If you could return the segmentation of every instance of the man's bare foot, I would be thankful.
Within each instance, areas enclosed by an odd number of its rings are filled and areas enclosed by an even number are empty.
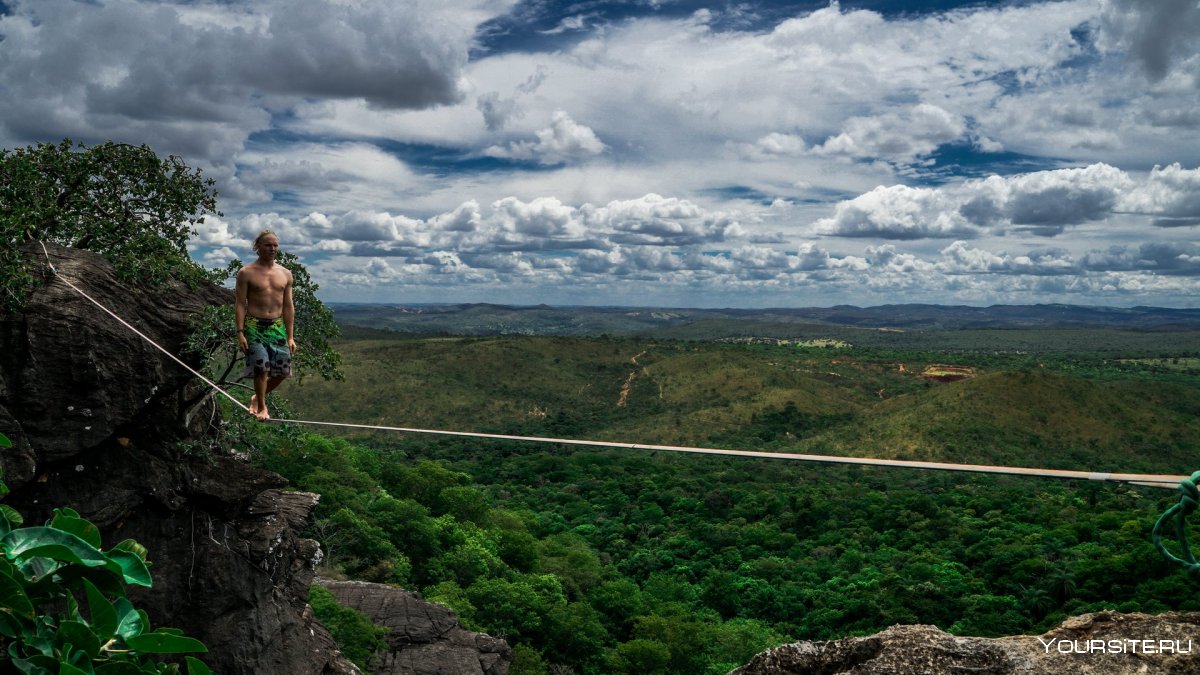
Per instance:
[[[270,416],[266,406],[265,402],[260,406],[255,415],[259,421],[266,421],[270,419]]]
[[[257,400],[257,395],[255,394],[251,397],[248,409],[250,414],[257,417],[259,408]]]

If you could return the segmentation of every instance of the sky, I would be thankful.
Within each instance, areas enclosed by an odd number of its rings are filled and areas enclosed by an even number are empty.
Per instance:
[[[61,141],[146,143],[162,155],[175,154],[216,180],[222,216],[209,216],[191,241],[192,256],[210,266],[253,259],[250,242],[267,227],[306,265],[326,302],[550,304],[699,307],[790,307],[910,303],[1200,306],[1200,4],[1197,0],[1082,0],[1008,2],[592,0],[0,0],[0,147]]]

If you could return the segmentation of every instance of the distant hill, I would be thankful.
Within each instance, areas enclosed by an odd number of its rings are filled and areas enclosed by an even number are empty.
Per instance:
[[[285,393],[307,415],[362,423],[655,443],[727,447],[1100,470],[1158,470],[1183,474],[1192,471],[1200,436],[1200,391],[1191,375],[1175,371],[1127,370],[1151,365],[1098,359],[1083,363],[1073,359],[961,354],[959,360],[973,376],[958,382],[937,382],[921,375],[934,357],[926,353],[867,353],[846,349],[658,340],[648,338],[498,337],[421,337],[376,332],[376,339],[350,339],[337,344],[345,363],[345,383],[310,381]]]
[[[1148,355],[1160,354],[1165,346],[1174,353],[1200,354],[1200,309],[1082,307],[1066,305],[992,306],[891,305],[868,308],[848,307],[738,310],[733,309],[513,306],[482,304],[434,305],[342,304],[330,304],[341,326],[423,335],[466,336],[524,335],[557,336],[615,336],[714,341],[836,341],[859,347],[911,350],[1050,352],[1083,351]]]
[[[726,309],[516,306],[487,304],[416,305],[330,303],[339,321],[345,324],[405,332],[468,335],[658,335],[683,338],[713,338],[737,336],[751,331],[798,335],[835,326],[861,329],[946,330],[1055,328],[1103,328],[1150,331],[1200,330],[1200,310],[1145,307],[1122,308],[1064,305],[998,305],[982,307],[912,304],[871,307],[837,306],[826,308]]]

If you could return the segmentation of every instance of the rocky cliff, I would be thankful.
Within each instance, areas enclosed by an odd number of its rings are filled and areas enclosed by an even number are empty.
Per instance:
[[[309,675],[359,672],[337,650],[327,630],[314,619],[306,600],[321,553],[317,543],[302,536],[319,495],[284,491],[286,480],[253,467],[232,448],[195,457],[181,448],[208,437],[222,419],[207,386],[50,273],[40,244],[23,248],[42,283],[19,316],[0,316],[0,430],[16,444],[1,455],[3,478],[13,491],[4,501],[18,509],[30,524],[44,521],[56,506],[70,506],[101,527],[105,547],[130,537],[148,547],[154,584],[151,589],[129,588],[131,600],[149,613],[152,625],[177,627],[206,643],[211,651],[203,660],[222,675]],[[180,353],[191,319],[206,306],[232,303],[232,292],[212,285],[190,288],[178,283],[153,289],[121,282],[102,256],[48,244],[50,258],[60,274],[175,355]],[[391,672],[449,672],[436,663]]]
[[[331,592],[338,603],[366,614],[376,624],[388,628],[386,651],[376,655],[379,664],[372,670],[377,675],[507,675],[512,658],[512,651],[504,640],[464,630],[451,610],[424,601],[416,594],[405,590],[365,582],[318,579],[318,583]]]
[[[953,636],[932,626],[895,626],[874,635],[823,642],[799,642],[763,652],[729,675],[921,675],[1063,675],[1123,675],[1135,673],[1181,675],[1200,672],[1200,613],[1170,613],[1156,616],[1107,612],[1072,617],[1042,636],[1020,636],[991,639]]]
[[[316,543],[301,536],[318,495],[281,491],[286,482],[279,476],[253,468],[230,452],[192,458],[178,448],[181,441],[203,438],[220,419],[213,400],[192,375],[54,277],[47,268],[40,244],[23,249],[36,264],[34,274],[43,280],[20,315],[0,318],[0,428],[16,445],[3,455],[4,479],[13,490],[6,500],[34,524],[46,519],[54,507],[71,506],[100,527],[107,547],[125,538],[135,538],[149,549],[154,588],[129,590],[132,601],[150,614],[152,624],[178,627],[210,646],[205,661],[218,673],[285,673],[292,675],[358,672],[340,656],[330,635],[312,616],[306,598],[320,552]],[[233,302],[230,291],[213,286],[145,288],[120,282],[100,255],[49,245],[50,256],[59,273],[173,353],[179,353],[190,319],[205,306]]]

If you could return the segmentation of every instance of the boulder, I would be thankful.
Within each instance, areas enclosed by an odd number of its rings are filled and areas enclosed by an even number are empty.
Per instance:
[[[364,582],[318,579],[318,583],[328,590],[339,604],[352,608],[368,616],[375,624],[389,629],[385,639],[388,646],[386,653],[376,655],[379,665],[371,671],[377,675],[507,675],[512,658],[512,651],[504,640],[466,630],[459,626],[457,617],[453,611],[425,601],[416,593],[384,585]]]
[[[1044,635],[995,638],[956,637],[929,625],[897,625],[874,635],[819,642],[798,642],[757,654],[748,664],[733,671],[729,675],[959,675],[966,673],[977,675],[1124,675],[1136,673],[1178,675],[1200,672],[1200,613],[1170,613],[1155,615],[1102,612],[1071,617]]]

